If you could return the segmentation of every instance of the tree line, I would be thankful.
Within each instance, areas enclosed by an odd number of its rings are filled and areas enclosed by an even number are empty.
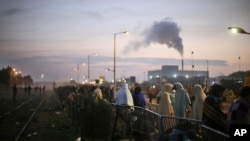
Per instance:
[[[30,75],[22,76],[22,74],[18,72],[13,68],[9,66],[6,68],[2,68],[0,71],[0,86],[3,87],[10,87],[14,84],[21,85],[29,85],[33,84],[33,80],[31,76]]]

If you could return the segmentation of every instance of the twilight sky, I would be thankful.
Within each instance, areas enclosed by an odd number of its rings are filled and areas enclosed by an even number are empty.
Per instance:
[[[136,76],[139,82],[143,81],[148,70],[153,70],[160,69],[162,65],[178,65],[181,70],[181,59],[184,58],[184,70],[191,70],[192,59],[195,66],[194,70],[207,70],[207,59],[210,76],[218,76],[222,74],[226,75],[239,70],[250,70],[250,36],[242,34],[232,34],[227,29],[228,26],[240,26],[250,33],[250,0],[159,0],[155,1],[149,0],[60,0],[0,0],[0,69],[11,66],[21,71],[23,75],[30,75],[36,81],[40,81],[43,73],[45,81],[65,80],[71,77],[77,79],[77,71],[73,69],[79,64],[85,64],[85,66],[80,65],[80,76],[87,75],[88,54],[90,57],[90,79],[99,78],[100,75],[104,75],[109,82],[113,79],[113,73],[105,71],[105,68],[113,69],[114,47],[114,34],[125,31],[129,31],[129,35],[121,34],[116,35],[117,71],[117,78],[122,77]],[[93,57],[94,52],[99,54]],[[82,76],[79,81],[83,81]]]

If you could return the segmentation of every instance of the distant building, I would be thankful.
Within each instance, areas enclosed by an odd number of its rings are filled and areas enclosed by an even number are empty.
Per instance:
[[[129,78],[125,78],[126,83],[128,83],[128,85],[132,85],[136,83],[136,77],[134,76],[130,76]]]
[[[204,84],[205,79],[209,77],[209,73],[208,71],[194,70],[179,70],[178,66],[172,65],[163,65],[160,70],[152,70],[148,71],[148,81],[154,84],[159,84],[167,82],[173,83],[178,81],[184,84],[188,85],[192,85],[196,83],[203,84]]]

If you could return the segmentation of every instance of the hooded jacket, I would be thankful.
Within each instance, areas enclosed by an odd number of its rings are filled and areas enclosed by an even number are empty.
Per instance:
[[[193,94],[195,97],[195,99],[192,105],[192,110],[191,117],[194,119],[198,120],[202,120],[202,115],[203,107],[206,96],[206,95],[203,90],[201,86],[202,85],[196,84],[193,89]]]
[[[182,84],[180,82],[176,82],[175,84],[174,82],[174,86],[176,90],[175,95],[174,111],[176,117],[181,117],[185,118],[186,116],[186,110],[187,106],[191,104],[191,102],[189,96],[187,92],[184,88]]]
[[[135,106],[134,105],[133,100],[130,90],[128,88],[128,84],[124,83],[120,89],[117,93],[116,100],[116,104],[121,105]]]

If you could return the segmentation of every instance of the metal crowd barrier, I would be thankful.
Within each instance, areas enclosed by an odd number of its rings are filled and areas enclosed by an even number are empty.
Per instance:
[[[217,130],[216,130],[204,125],[201,125],[202,131],[202,133],[203,141],[217,141],[215,140],[222,141],[229,141],[230,137],[230,136],[224,133]]]
[[[146,107],[142,107],[122,105],[117,105],[113,103],[110,103],[112,110],[115,114],[115,118],[112,136],[114,136],[117,128],[116,126],[118,117],[126,123],[127,127],[126,131],[127,133],[127,137],[131,139],[136,138],[145,140],[150,141],[166,141],[171,140],[194,141],[214,141],[218,140],[223,141],[228,141],[230,136],[221,132],[208,127],[204,125],[202,125],[201,121],[187,118],[174,117],[170,116],[162,115],[162,116],[157,113],[157,109],[158,105],[156,104],[147,105]],[[86,111],[86,105],[83,107],[77,104],[72,106],[72,118],[73,124],[80,128],[81,136],[85,137],[87,132],[85,128],[89,129],[85,125],[84,120],[86,116],[84,111]]]
[[[160,140],[164,141],[167,140],[171,140],[192,141],[201,141],[202,139],[201,125],[201,121],[187,118],[176,117],[168,116],[161,116],[161,120],[162,132],[160,139]]]
[[[115,132],[116,128],[116,126],[117,118],[121,118],[127,125],[130,129],[126,130],[131,133],[129,134],[132,138],[132,136],[135,138],[153,141],[158,139],[161,133],[160,132],[160,121],[161,116],[158,114],[154,112],[149,110],[142,107],[138,107],[136,106],[132,107],[124,105],[117,105],[115,106],[116,110],[116,118],[113,132]]]
[[[196,120],[188,118],[175,117],[163,115],[162,116],[155,112],[150,109],[156,109],[157,104],[149,105],[151,106],[150,108],[148,104],[146,108],[136,106],[132,107],[123,105],[115,105],[116,109],[121,109],[120,113],[121,112],[125,112],[123,114],[121,113],[131,129],[132,132],[142,139],[149,141],[165,141],[172,140],[177,141],[175,140],[188,141],[213,141],[217,140],[224,141],[228,141],[230,136],[221,132],[208,127],[202,124],[200,120]],[[133,109],[129,113],[126,109]]]

